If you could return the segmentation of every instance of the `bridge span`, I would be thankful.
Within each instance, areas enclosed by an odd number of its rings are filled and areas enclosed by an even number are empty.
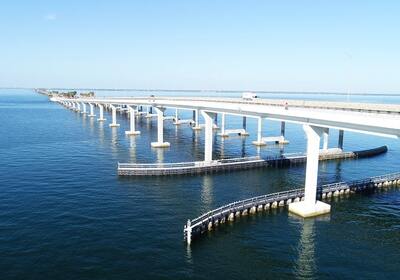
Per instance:
[[[273,100],[261,99],[245,100],[238,98],[171,97],[139,97],[129,98],[125,97],[83,98],[67,98],[56,96],[50,99],[74,110],[86,114],[86,104],[90,106],[90,116],[94,118],[94,107],[98,105],[100,117],[97,121],[105,121],[103,113],[105,107],[112,110],[112,120],[109,127],[118,127],[116,111],[128,109],[130,119],[130,130],[125,133],[133,136],[141,133],[136,130],[135,123],[136,116],[143,111],[144,105],[149,109],[154,108],[157,121],[157,141],[151,143],[151,147],[160,148],[170,147],[170,143],[165,141],[163,132],[164,122],[167,119],[164,112],[168,108],[193,111],[193,123],[193,129],[202,129],[199,120],[199,115],[203,115],[205,140],[204,147],[204,165],[210,165],[213,161],[212,155],[214,130],[218,128],[214,123],[219,113],[224,118],[227,114],[243,116],[245,130],[245,118],[251,117],[258,119],[257,140],[254,145],[265,145],[272,137],[262,137],[262,122],[267,119],[281,122],[281,136],[272,139],[279,142],[286,143],[285,135],[285,122],[295,123],[302,125],[307,139],[306,174],[305,178],[304,201],[289,204],[289,211],[301,216],[306,217],[323,214],[330,211],[330,205],[317,200],[317,187],[318,163],[321,152],[320,147],[321,139],[323,143],[323,150],[328,150],[329,129],[339,129],[338,149],[343,149],[343,131],[349,131],[394,138],[400,138],[400,105],[396,105],[311,101],[289,100]],[[229,133],[223,133],[220,137],[227,137]],[[178,112],[174,123],[178,123]],[[247,135],[245,131],[240,131],[243,136]],[[152,110],[148,110],[148,115],[152,114]],[[220,131],[225,131],[223,126]]]

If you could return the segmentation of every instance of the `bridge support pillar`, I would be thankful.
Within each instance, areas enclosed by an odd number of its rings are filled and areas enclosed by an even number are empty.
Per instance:
[[[278,143],[281,144],[288,144],[289,142],[289,141],[285,139],[285,130],[286,124],[283,120],[281,123],[281,138]]]
[[[190,220],[188,220],[186,225],[184,229],[184,230],[186,233],[186,240],[188,245],[192,244],[191,243],[191,239],[192,231],[191,224]]]
[[[171,146],[169,142],[164,142],[163,135],[164,114],[165,108],[154,107],[157,114],[157,127],[158,137],[157,142],[153,142],[152,141],[151,146],[157,148],[163,148]]]
[[[205,111],[201,111],[202,116],[205,120],[205,142],[204,161],[206,162],[210,162],[212,161],[213,143],[213,120],[215,119],[216,113],[207,112]]]
[[[91,117],[95,117],[94,110],[94,105],[91,103],[89,103],[90,109],[90,114],[87,116]]]
[[[126,135],[136,135],[140,134],[140,131],[136,131],[135,128],[135,108],[134,108],[130,105],[128,105],[129,114],[130,122],[130,130],[125,132]]]
[[[339,130],[338,146],[338,148],[343,150],[343,144],[344,132],[343,130]]]
[[[227,137],[230,136],[226,133],[225,132],[225,121],[226,117],[225,113],[222,113],[221,116],[221,132],[218,134],[222,137]]]
[[[111,127],[118,127],[121,125],[117,123],[116,120],[116,107],[114,105],[110,104],[110,105],[112,112],[112,123],[108,125]]]
[[[317,189],[318,165],[319,159],[319,155],[320,139],[323,133],[323,129],[319,127],[308,125],[303,125],[303,128],[306,134],[307,140],[307,160],[306,167],[305,190],[304,201],[292,203],[289,206],[289,211],[304,218],[309,217],[325,214],[330,212],[330,205],[320,201],[316,201]]]
[[[104,118],[104,108],[102,104],[98,104],[99,108],[99,115],[100,113],[99,119],[96,119],[100,122],[107,120]]]
[[[324,128],[323,131],[323,149],[324,151],[328,150],[328,146],[329,134],[329,128]]]
[[[179,125],[179,112],[177,107],[175,110],[175,116],[174,123],[175,125]]]
[[[201,130],[201,128],[199,124],[199,110],[197,109],[193,111],[193,115],[194,125],[192,128],[194,130]]]
[[[252,142],[254,145],[259,146],[265,146],[266,144],[262,139],[262,133],[263,123],[263,119],[262,117],[258,117],[258,121],[257,134],[257,140]]]
[[[81,104],[82,104],[82,108],[83,108],[82,114],[87,114],[86,105],[83,101]]]
[[[78,113],[81,109],[80,104],[78,101],[76,104],[76,110]]]

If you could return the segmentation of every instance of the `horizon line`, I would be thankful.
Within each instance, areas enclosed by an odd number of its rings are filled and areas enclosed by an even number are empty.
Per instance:
[[[231,93],[236,93],[251,92],[255,93],[284,94],[315,94],[338,95],[348,95],[383,96],[400,96],[400,93],[374,93],[352,92],[353,93],[345,92],[316,91],[295,91],[257,90],[232,90],[200,89],[156,89],[126,88],[90,88],[86,87],[82,88],[56,87],[9,87],[0,87],[1,90],[8,89],[12,90],[17,89],[22,89],[33,90],[37,89],[54,90],[74,90],[81,91],[85,90],[102,91],[129,91],[162,92],[208,92]]]

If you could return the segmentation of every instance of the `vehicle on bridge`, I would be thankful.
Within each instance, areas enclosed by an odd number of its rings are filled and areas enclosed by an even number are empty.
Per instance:
[[[250,92],[246,92],[242,93],[242,99],[245,100],[252,100],[258,98],[257,94]]]

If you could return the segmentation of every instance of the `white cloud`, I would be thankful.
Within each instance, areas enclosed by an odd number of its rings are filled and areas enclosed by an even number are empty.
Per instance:
[[[56,14],[48,14],[44,16],[44,20],[49,21],[53,21],[57,19],[57,18]]]

